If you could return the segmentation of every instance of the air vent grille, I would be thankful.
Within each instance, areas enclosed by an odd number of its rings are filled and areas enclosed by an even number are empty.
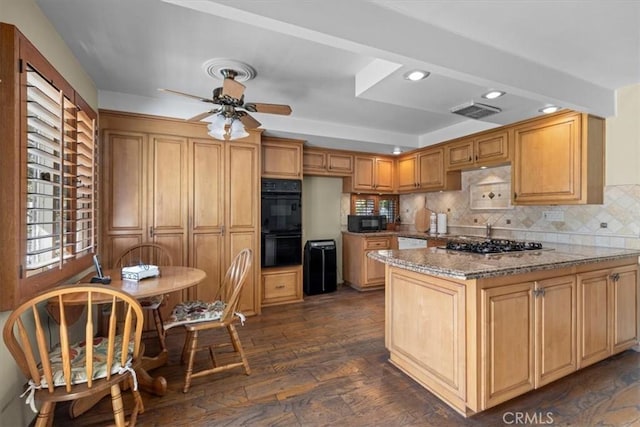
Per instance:
[[[466,103],[453,108],[450,111],[453,113],[461,115],[470,118],[475,119],[479,119],[501,112],[500,108],[480,103],[476,103],[472,102]]]

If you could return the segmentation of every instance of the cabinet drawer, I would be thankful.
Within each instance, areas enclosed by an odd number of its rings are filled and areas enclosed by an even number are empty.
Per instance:
[[[389,249],[391,246],[391,238],[376,238],[374,239],[367,239],[365,242],[365,249],[370,250],[385,249]]]
[[[302,300],[302,281],[301,266],[294,266],[291,268],[287,267],[272,269],[263,269],[262,274],[262,306],[268,305],[288,303]]]

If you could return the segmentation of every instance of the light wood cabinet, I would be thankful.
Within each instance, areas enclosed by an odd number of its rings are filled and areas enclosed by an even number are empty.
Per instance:
[[[604,158],[605,140],[603,119],[585,114],[573,112],[566,112],[548,117],[540,118],[518,124],[512,127],[515,150],[512,169],[513,203],[522,205],[549,204],[603,204],[604,174]]]
[[[267,306],[298,302],[303,301],[302,290],[302,265],[290,266],[270,268],[264,268],[261,273],[262,277],[262,307]]]
[[[262,164],[261,173],[262,177],[289,179],[302,179],[302,159],[303,145],[304,141],[298,140],[269,137],[264,137],[261,143],[262,149]]]
[[[584,367],[604,359],[611,355],[627,349],[636,344],[638,339],[638,270],[637,266],[622,267],[595,271],[578,275],[579,320],[578,339],[578,362],[580,367]]]
[[[509,132],[505,127],[498,130],[479,133],[470,137],[448,142],[445,146],[446,170],[469,169],[487,166],[494,166],[509,163],[511,160],[511,152],[509,142]]]
[[[484,394],[483,401],[484,407],[490,407],[565,376],[577,369],[576,354],[576,276],[569,275],[493,288],[483,290],[483,331],[482,341],[486,349],[486,361],[483,367]]]
[[[343,192],[356,192],[360,191],[371,192],[394,192],[394,159],[385,157],[354,155],[354,171],[352,176],[345,177],[343,181]]]
[[[385,284],[385,268],[384,264],[370,258],[366,255],[372,251],[397,248],[397,238],[393,235],[388,234],[383,236],[360,235],[348,233],[343,233],[343,278],[346,283],[357,290],[370,290],[383,288]]]
[[[92,265],[92,256],[97,250],[97,152],[96,123],[97,115],[62,76],[13,25],[0,23],[0,97],[2,104],[0,118],[0,140],[2,144],[2,158],[0,162],[0,230],[3,240],[0,246],[0,311],[12,310],[18,305],[38,293],[68,280],[84,271]]]
[[[455,171],[445,171],[445,167],[444,162],[445,158],[443,146],[422,150],[404,157],[397,159],[396,166],[397,188],[398,192],[436,191],[461,190],[461,174],[459,170]]]
[[[241,297],[240,308],[244,314],[252,315],[260,312],[259,251],[260,133],[252,130],[249,137],[235,141],[231,144],[207,137],[205,126],[172,119],[116,112],[102,111],[100,116],[103,129],[103,201],[102,253],[104,265],[110,265],[119,253],[132,244],[148,241],[157,242],[169,248],[175,263],[203,269],[208,277],[196,287],[173,296],[163,309],[170,310],[176,300],[184,298],[210,300],[214,298],[223,275],[236,254],[245,247],[253,249],[254,259]]]
[[[311,148],[303,148],[303,171],[305,175],[334,176],[347,176],[353,174],[353,154],[336,150],[326,150]]]

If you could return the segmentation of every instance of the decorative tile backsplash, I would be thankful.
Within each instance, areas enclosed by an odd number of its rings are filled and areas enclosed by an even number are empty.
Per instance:
[[[402,223],[411,230],[416,210],[425,206],[436,212],[446,212],[448,216],[449,233],[460,234],[483,235],[487,222],[491,223],[494,237],[613,247],[622,247],[640,249],[640,185],[628,185],[608,186],[604,189],[604,205],[554,206],[499,206],[505,202],[475,203],[472,197],[481,197],[484,191],[485,196],[496,188],[482,184],[493,183],[505,183],[497,187],[499,191],[511,181],[511,166],[504,166],[488,169],[462,172],[462,190],[436,193],[427,193],[400,195],[400,203]],[[564,221],[556,221],[559,216]],[[606,229],[600,226],[606,224]]]

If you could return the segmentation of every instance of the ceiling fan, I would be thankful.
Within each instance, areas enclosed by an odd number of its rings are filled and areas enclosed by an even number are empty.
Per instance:
[[[291,114],[292,110],[290,106],[281,104],[258,103],[250,102],[244,103],[244,94],[245,86],[241,83],[235,80],[238,73],[232,69],[222,69],[220,72],[224,78],[222,87],[214,88],[212,98],[207,98],[168,89],[158,89],[162,91],[192,98],[197,99],[203,102],[215,104],[219,106],[187,119],[189,121],[199,121],[212,115],[222,116],[226,121],[227,125],[231,125],[234,120],[239,120],[246,128],[253,129],[258,127],[262,124],[251,116],[248,112],[266,113],[270,114],[287,115]]]

